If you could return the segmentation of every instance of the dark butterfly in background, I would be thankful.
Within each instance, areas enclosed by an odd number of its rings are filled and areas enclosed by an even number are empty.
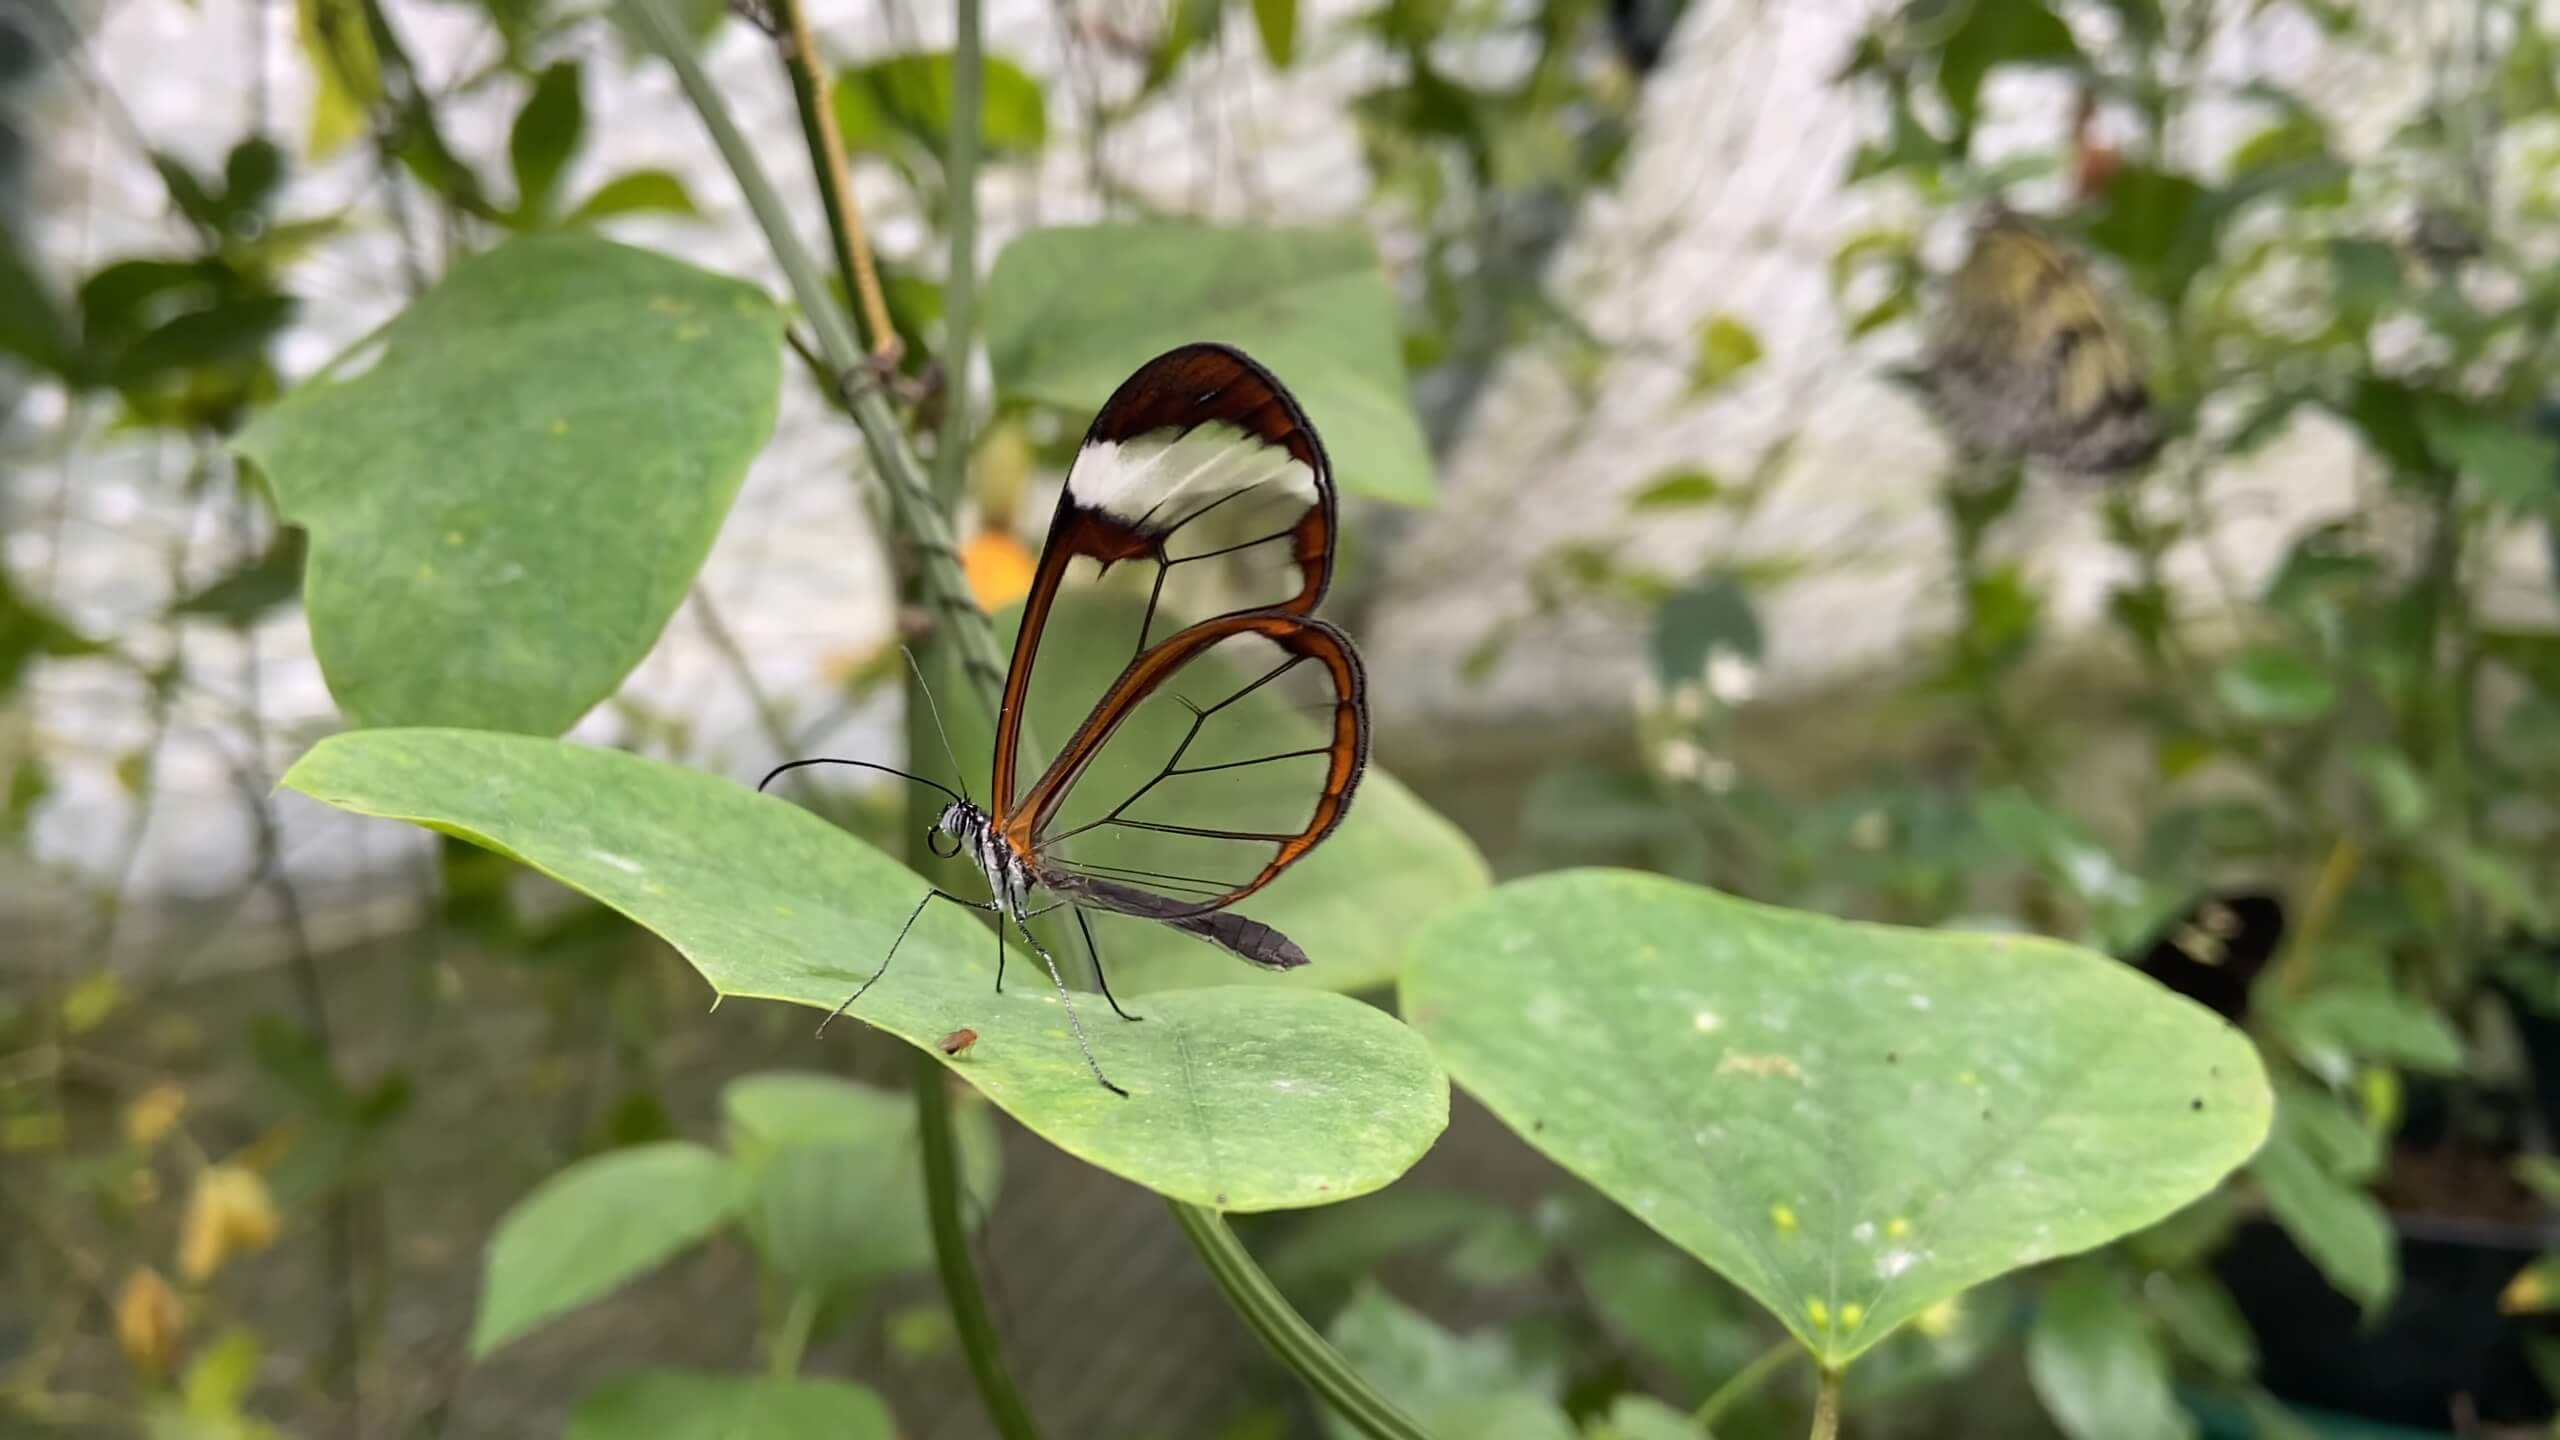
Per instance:
[[[1267,886],[1340,824],[1365,766],[1369,736],[1362,665],[1348,636],[1315,616],[1334,564],[1335,495],[1325,450],[1301,408],[1275,377],[1237,350],[1194,343],[1150,360],[1118,388],[1097,414],[1072,464],[1023,608],[997,719],[989,803],[884,765],[820,758],[784,765],[847,764],[904,775],[950,795],[927,841],[942,858],[966,855],[989,884],[990,901],[928,891],[875,972],[836,1014],[878,982],[922,908],[938,897],[997,915],[1001,989],[1004,926],[1011,925],[1069,996],[1055,959],[1026,922],[1063,906],[1073,913],[1105,998],[1127,1020],[1104,978],[1088,914],[1097,911],[1157,921],[1269,970],[1295,969],[1309,958],[1284,935],[1229,908]],[[1126,564],[1120,609],[1080,611],[1058,628],[1076,647],[1127,643],[1127,665],[1101,695],[1069,697],[1081,718],[1027,788],[1026,717],[1055,709],[1034,699],[1034,676],[1073,565],[1084,584]],[[1217,586],[1223,612],[1155,638],[1166,582],[1179,573]],[[1068,1022],[1098,1082],[1125,1096],[1103,1073],[1067,998]],[[1305,741],[1271,749],[1272,713],[1287,712]]]
[[[1961,443],[1985,454],[2038,459],[2072,473],[2108,478],[2140,469],[2158,453],[2165,437],[2136,352],[2109,302],[2078,258],[2035,223],[1995,205],[1976,227],[1968,254],[1949,283],[1924,364],[1905,373]]]
[[[2135,964],[2138,968],[2172,990],[2202,1004],[2236,1024],[2246,1019],[2252,985],[2278,951],[2287,926],[2282,905],[2274,896],[2252,891],[2209,894],[2158,931]]]

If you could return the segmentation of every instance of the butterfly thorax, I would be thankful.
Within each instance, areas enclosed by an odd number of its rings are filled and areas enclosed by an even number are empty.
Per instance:
[[[1029,865],[1014,849],[984,810],[966,801],[955,801],[945,806],[934,827],[958,841],[960,853],[965,854],[984,876],[996,902],[1008,916],[1021,914],[1034,881]]]

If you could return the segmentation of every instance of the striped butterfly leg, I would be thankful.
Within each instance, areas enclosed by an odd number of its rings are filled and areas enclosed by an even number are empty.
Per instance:
[[[1054,957],[1040,943],[1030,928],[1025,917],[1017,913],[1012,916],[1017,930],[1024,940],[1043,961],[1057,990],[1073,1035],[1095,1079],[1106,1089],[1123,1098],[1128,1098],[1129,1092],[1108,1079],[1098,1065]]]

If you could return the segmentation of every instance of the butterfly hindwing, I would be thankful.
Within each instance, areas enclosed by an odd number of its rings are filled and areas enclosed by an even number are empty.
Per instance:
[[[1367,732],[1362,669],[1348,637],[1312,615],[1331,577],[1335,496],[1323,447],[1288,391],[1251,360],[1225,347],[1193,344],[1143,365],[1098,413],[1068,474],[1024,610],[997,738],[994,822],[1049,889],[1079,905],[1161,921],[1274,969],[1304,963],[1305,955],[1268,927],[1220,912],[1273,880],[1341,820],[1366,760]],[[1173,618],[1176,607],[1211,617],[1185,627]]]

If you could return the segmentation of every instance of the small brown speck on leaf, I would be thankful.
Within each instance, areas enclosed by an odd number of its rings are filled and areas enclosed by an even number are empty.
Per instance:
[[[2204,1108],[2204,1101],[2200,1098],[2191,1099],[2191,1111],[2201,1112]]]

